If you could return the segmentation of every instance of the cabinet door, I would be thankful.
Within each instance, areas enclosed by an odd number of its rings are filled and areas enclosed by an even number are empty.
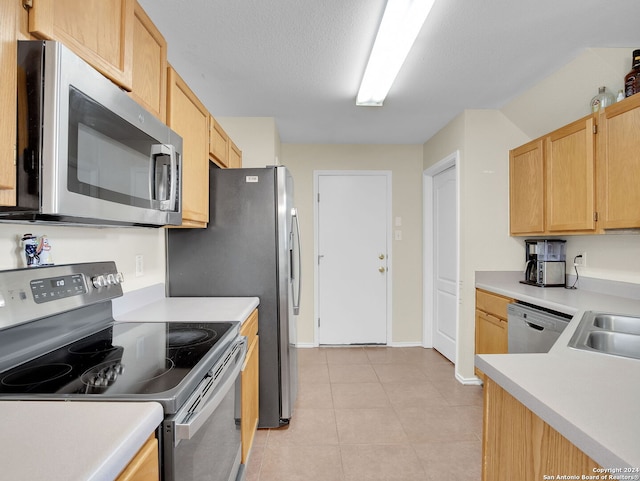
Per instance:
[[[476,310],[476,354],[503,354],[508,352],[508,322],[482,311]]]
[[[595,207],[594,120],[593,116],[588,116],[553,132],[545,138],[546,204],[546,228],[547,232],[570,231],[593,231],[595,227]]]
[[[219,124],[212,115],[210,118],[209,151],[212,161],[221,167],[229,167],[229,137],[220,124]]]
[[[543,144],[542,140],[538,139],[510,151],[510,231],[512,235],[531,234],[539,234],[544,232],[544,211],[545,207],[544,186],[544,169]]]
[[[134,0],[36,0],[29,13],[29,28],[32,33],[40,38],[56,40],[61,42],[109,78],[127,90],[131,90],[132,76],[132,60]]]
[[[19,2],[15,1],[5,1],[0,3],[0,67],[3,77],[0,83],[0,205],[15,205],[16,155],[16,96],[17,48],[16,42],[17,34],[17,25]]]
[[[229,155],[228,168],[240,168],[242,165],[242,152],[230,138],[229,141]]]
[[[241,462],[246,463],[253,441],[258,424],[259,408],[259,348],[258,325],[258,311],[256,308],[249,317],[242,325],[240,335],[247,337],[248,350],[242,372],[241,379],[241,430],[242,452]]]
[[[601,216],[602,225],[603,229],[640,228],[640,134],[640,95],[635,95],[606,108],[599,119],[599,174],[598,178],[600,195],[598,209]]]
[[[115,481],[159,481],[159,462],[158,443],[156,438],[151,436],[128,465],[118,477]]]
[[[166,122],[166,102],[167,94],[166,90],[167,76],[167,44],[164,38],[137,1],[135,7],[133,43],[132,87],[131,96],[163,122]]]
[[[182,186],[182,199],[183,227],[205,227],[208,221],[209,175],[209,165],[208,154],[209,146],[208,131],[209,113],[203,105],[173,68],[168,67],[168,76],[167,124],[183,138]]]
[[[242,391],[241,400],[241,431],[242,451],[241,462],[246,464],[258,425],[259,407],[259,336],[255,336],[249,347],[246,358],[241,377],[241,387]]]
[[[581,476],[592,476],[600,466],[563,436],[494,382],[491,378],[487,378],[484,389],[484,410],[482,480],[487,481],[538,481],[559,473]],[[577,479],[590,479],[587,477],[581,477]]]

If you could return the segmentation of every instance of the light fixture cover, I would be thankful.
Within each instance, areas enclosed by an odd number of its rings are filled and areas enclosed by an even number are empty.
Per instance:
[[[433,6],[435,0],[388,0],[363,78],[356,100],[356,105],[363,106],[381,106],[418,35],[423,24]]]

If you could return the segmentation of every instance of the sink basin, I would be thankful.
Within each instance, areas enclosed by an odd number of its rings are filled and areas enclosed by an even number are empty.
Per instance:
[[[586,345],[598,351],[609,354],[640,359],[640,336],[615,332],[599,331],[589,332],[587,339]]]
[[[572,348],[618,356],[632,358],[640,360],[640,317],[588,311],[583,316],[568,345]]]
[[[609,331],[640,335],[640,317],[619,316],[617,315],[604,314],[594,316],[594,324],[595,326]]]

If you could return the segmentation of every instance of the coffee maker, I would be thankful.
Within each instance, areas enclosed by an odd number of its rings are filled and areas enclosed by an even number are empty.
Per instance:
[[[555,239],[527,239],[525,242],[525,257],[526,261],[525,274],[525,279],[521,283],[544,287],[564,287],[566,283],[566,241]]]

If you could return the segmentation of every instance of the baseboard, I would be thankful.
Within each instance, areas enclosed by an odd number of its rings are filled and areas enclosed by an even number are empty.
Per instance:
[[[471,377],[464,377],[462,376],[457,372],[456,371],[455,376],[458,381],[464,385],[481,385],[482,383],[481,379],[475,376]]]
[[[385,345],[354,345],[334,346],[330,347],[423,347],[421,343],[417,342],[395,342]],[[299,342],[295,344],[297,348],[312,348],[321,347],[317,344],[313,343],[301,343]]]
[[[388,347],[422,347],[422,344],[419,342],[392,342],[387,344]]]

